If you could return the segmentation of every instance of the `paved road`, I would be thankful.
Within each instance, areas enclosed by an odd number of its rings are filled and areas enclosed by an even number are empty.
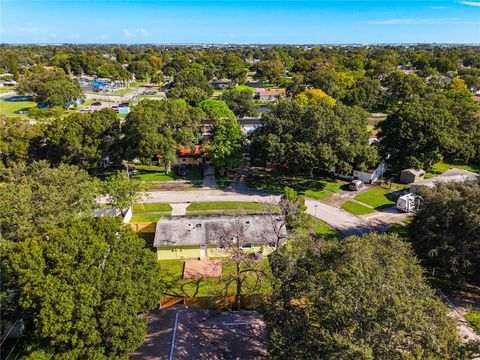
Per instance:
[[[311,215],[318,218],[333,227],[344,236],[359,235],[375,230],[369,223],[369,222],[363,219],[345,211],[343,209],[330,205],[324,203],[320,201],[307,198],[305,202],[307,208],[306,212]]]
[[[382,231],[395,223],[399,223],[404,219],[406,215],[393,211],[389,213],[377,213],[371,216],[359,217],[349,213],[338,207],[315,200],[306,198],[307,213],[318,218],[333,227],[344,236],[359,235],[372,231]],[[280,198],[280,194],[276,193],[245,188],[238,188],[237,190],[203,189],[183,191],[151,191],[144,194],[143,203],[168,203],[172,204],[179,203],[208,202],[227,201],[246,201],[270,204],[277,204]]]
[[[265,192],[245,189],[240,192],[235,192],[230,190],[210,189],[201,189],[197,190],[175,191],[152,191],[144,193],[145,194],[142,201],[145,203],[181,203],[204,202],[229,201],[247,201],[264,203],[275,204],[279,202],[280,195],[270,192]]]

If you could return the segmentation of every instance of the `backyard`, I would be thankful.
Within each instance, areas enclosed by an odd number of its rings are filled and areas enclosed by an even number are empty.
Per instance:
[[[190,297],[213,296],[221,295],[223,296],[235,294],[235,288],[231,278],[235,270],[235,264],[227,260],[222,261],[222,276],[217,278],[183,279],[184,260],[160,260],[161,273],[161,277],[165,285],[163,293],[165,297]],[[262,278],[262,281],[256,284],[257,279],[253,272],[250,272],[245,283],[243,294],[261,293],[265,294],[271,291],[270,281],[268,276]],[[264,272],[270,276],[270,270],[268,264],[268,259],[262,260],[253,268]],[[231,279],[226,282],[225,279]]]

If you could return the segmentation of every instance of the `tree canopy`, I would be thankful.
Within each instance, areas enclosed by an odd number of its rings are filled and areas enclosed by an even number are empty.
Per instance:
[[[17,89],[20,94],[28,94],[33,95],[33,99],[37,102],[49,107],[59,106],[66,109],[69,105],[73,105],[75,100],[79,99],[83,94],[77,81],[71,79],[61,70],[57,69],[55,70],[43,70],[37,73],[33,73],[20,82]]]
[[[447,281],[454,287],[462,286],[467,282],[480,283],[480,187],[476,184],[440,184],[432,189],[420,189],[421,202],[420,208],[409,227],[410,236],[415,249],[428,268],[430,273]]]
[[[46,129],[47,147],[47,159],[54,163],[61,162],[78,165],[87,168],[96,166],[104,157],[108,156],[118,141],[119,127],[119,122],[115,112],[111,109],[103,109],[90,113],[74,113],[65,118],[56,118]]]
[[[213,164],[219,167],[221,172],[225,172],[226,170],[239,164],[241,157],[241,145],[242,136],[240,126],[232,112],[224,101],[216,100],[207,100],[200,103],[200,108],[206,113],[207,117],[213,121],[212,132],[213,139],[206,146],[209,158],[212,160]]]
[[[334,166],[338,172],[349,173],[354,169],[365,169],[374,164],[377,158],[375,148],[368,145],[368,134],[366,130],[366,114],[362,109],[339,104],[332,106],[322,101],[317,104],[304,105],[301,101],[291,101],[285,100],[280,102],[268,113],[263,116],[263,126],[254,132],[252,142],[252,149],[253,157],[268,162],[281,169],[291,172],[297,172],[301,169],[308,174],[317,171],[333,171]]]
[[[455,99],[449,98],[442,94],[432,94],[421,98],[417,97],[408,102],[403,104],[384,121],[380,122],[380,149],[385,154],[390,154],[389,162],[394,170],[399,170],[410,167],[428,169],[435,163],[439,161],[443,156],[459,158],[468,162],[476,157],[480,148],[480,142],[479,137],[474,135],[480,131],[480,118],[476,113],[479,106],[469,101],[459,101]]]
[[[27,166],[22,164],[5,170],[1,173],[3,181],[0,191],[0,233],[4,239],[19,241],[41,234],[50,229],[63,226],[71,219],[81,215],[88,214],[93,210],[96,198],[99,192],[97,185],[86,172],[74,166],[61,165],[57,168],[51,168],[46,162],[38,162]]]
[[[161,288],[158,275],[159,265],[153,253],[144,247],[144,241],[129,229],[122,227],[115,218],[89,218],[68,221],[62,228],[53,228],[36,236],[30,236],[20,243],[8,243],[3,247],[2,266],[11,280],[10,286],[15,292],[28,336],[26,350],[29,358],[56,359],[76,358],[101,359],[123,358],[138,347],[144,340],[146,332],[146,321],[145,310],[153,308],[158,304]]]
[[[136,157],[146,163],[153,163],[155,156],[157,161],[163,164],[168,172],[170,169],[170,165],[175,159],[176,152],[179,147],[191,148],[198,142],[200,134],[200,123],[201,113],[198,109],[190,107],[184,100],[178,99],[171,99],[164,101],[151,101],[145,100],[139,103],[133,112],[128,115],[128,120],[123,130],[125,134],[123,141],[125,152],[125,157],[130,160]]]
[[[408,245],[400,240],[396,235],[369,234],[362,237],[356,237],[319,243],[316,239],[297,245],[296,250],[282,248],[282,258],[278,253],[272,266],[274,281],[271,302],[265,307],[269,352],[272,359],[298,358],[347,359],[441,359],[466,358],[454,321],[447,314],[447,309],[425,282],[421,268],[417,263]]]

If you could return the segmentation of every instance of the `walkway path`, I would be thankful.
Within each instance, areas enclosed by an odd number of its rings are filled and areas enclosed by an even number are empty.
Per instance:
[[[179,216],[186,215],[186,211],[187,207],[191,204],[187,203],[171,203],[172,210],[171,215],[174,216]]]
[[[217,188],[217,185],[215,175],[215,170],[214,166],[205,165],[203,168],[203,187],[205,188],[209,188],[213,189]]]

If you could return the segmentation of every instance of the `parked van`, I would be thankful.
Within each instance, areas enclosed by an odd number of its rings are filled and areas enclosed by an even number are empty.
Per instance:
[[[362,189],[363,187],[363,182],[359,180],[352,180],[348,186],[349,190],[356,191],[358,191]]]

